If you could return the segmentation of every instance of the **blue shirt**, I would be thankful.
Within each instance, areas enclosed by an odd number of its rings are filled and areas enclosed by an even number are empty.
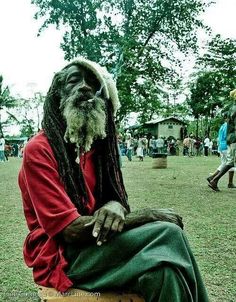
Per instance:
[[[223,151],[227,150],[227,122],[223,123],[225,124],[222,124],[219,130],[218,135],[218,149],[219,151]]]

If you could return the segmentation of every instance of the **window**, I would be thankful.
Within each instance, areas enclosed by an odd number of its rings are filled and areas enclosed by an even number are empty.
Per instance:
[[[173,125],[168,125],[168,129],[173,129]]]

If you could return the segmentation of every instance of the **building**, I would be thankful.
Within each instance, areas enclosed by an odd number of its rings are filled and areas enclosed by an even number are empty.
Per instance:
[[[153,136],[161,137],[160,136],[167,138],[169,137],[173,137],[176,139],[180,139],[182,140],[186,134],[186,122],[183,121],[175,117],[168,117],[166,118],[161,118],[153,120],[147,122],[142,125],[142,129],[147,133]]]
[[[25,145],[27,143],[28,139],[28,137],[17,137],[7,136],[5,137],[6,143],[11,144],[17,144],[21,145],[21,144]]]

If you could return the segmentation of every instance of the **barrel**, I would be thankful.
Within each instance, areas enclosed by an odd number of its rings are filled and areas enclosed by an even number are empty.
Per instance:
[[[152,158],[153,156],[153,161],[152,168],[157,169],[162,169],[167,168],[167,154],[165,153],[153,153]]]

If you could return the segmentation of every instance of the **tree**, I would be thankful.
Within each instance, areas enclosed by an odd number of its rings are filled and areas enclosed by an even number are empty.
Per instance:
[[[211,128],[212,120],[216,117],[217,113],[225,107],[229,101],[229,92],[236,87],[236,68],[235,64],[236,56],[236,40],[228,39],[223,40],[218,34],[209,43],[205,54],[197,60],[197,67],[198,71],[195,76],[194,79],[190,85],[190,98],[187,100],[192,110],[194,117],[198,120],[200,116],[205,116],[207,131],[208,136]]]
[[[215,81],[214,85],[215,91],[213,94],[217,101],[221,100],[222,105],[224,105],[224,100],[229,98],[229,92],[236,87],[236,68],[235,64],[236,56],[236,39],[222,39],[220,35],[216,35],[210,42],[208,46],[207,51],[204,55],[197,60],[197,64],[199,69],[203,70],[204,69],[214,74]]]
[[[208,123],[215,115],[217,106],[221,106],[221,100],[216,98],[217,94],[217,90],[218,86],[216,85],[217,81],[219,75],[215,72],[206,72],[199,75],[195,82],[191,85],[190,90],[190,97],[187,102],[191,109],[193,115],[196,120],[196,136],[198,137],[199,122],[199,118],[203,116],[205,117],[207,128],[206,132],[209,136],[210,127]]]
[[[5,110],[6,112],[10,117],[12,119],[15,121],[18,121],[18,119],[7,109],[12,108],[16,106],[16,99],[14,98],[10,95],[10,91],[8,86],[4,87],[3,84],[3,77],[4,76],[0,75],[0,132],[3,136],[3,123],[1,120],[1,110]]]
[[[20,101],[20,105],[17,109],[18,115],[22,117],[21,118],[19,122],[19,124],[21,127],[20,132],[21,130],[21,135],[24,136],[30,137],[34,134],[39,131],[41,127],[42,113],[42,109],[45,97],[41,93],[37,92],[38,93],[35,93],[33,98],[29,99],[21,99]]]
[[[181,52],[187,54],[189,50],[197,51],[197,30],[204,27],[199,17],[211,0],[192,0],[119,0],[109,0],[104,1],[98,0],[59,0],[55,1],[41,0],[32,0],[32,3],[37,5],[39,9],[35,17],[39,18],[44,17],[44,22],[39,32],[46,28],[51,24],[55,24],[57,28],[63,27],[65,31],[61,46],[65,54],[65,59],[71,60],[78,55],[82,55],[106,65],[116,79],[122,106],[118,114],[118,119],[121,120],[131,112],[145,112],[145,108],[140,105],[139,91],[143,89],[138,86],[140,78],[156,87],[167,87],[167,90],[175,89],[179,82],[179,76],[178,72],[181,64],[176,53]],[[155,89],[147,89],[146,100],[150,103],[150,107],[156,107],[158,97],[151,95]],[[163,96],[159,90],[158,98],[160,102]],[[147,106],[145,102],[141,102],[143,106]]]

